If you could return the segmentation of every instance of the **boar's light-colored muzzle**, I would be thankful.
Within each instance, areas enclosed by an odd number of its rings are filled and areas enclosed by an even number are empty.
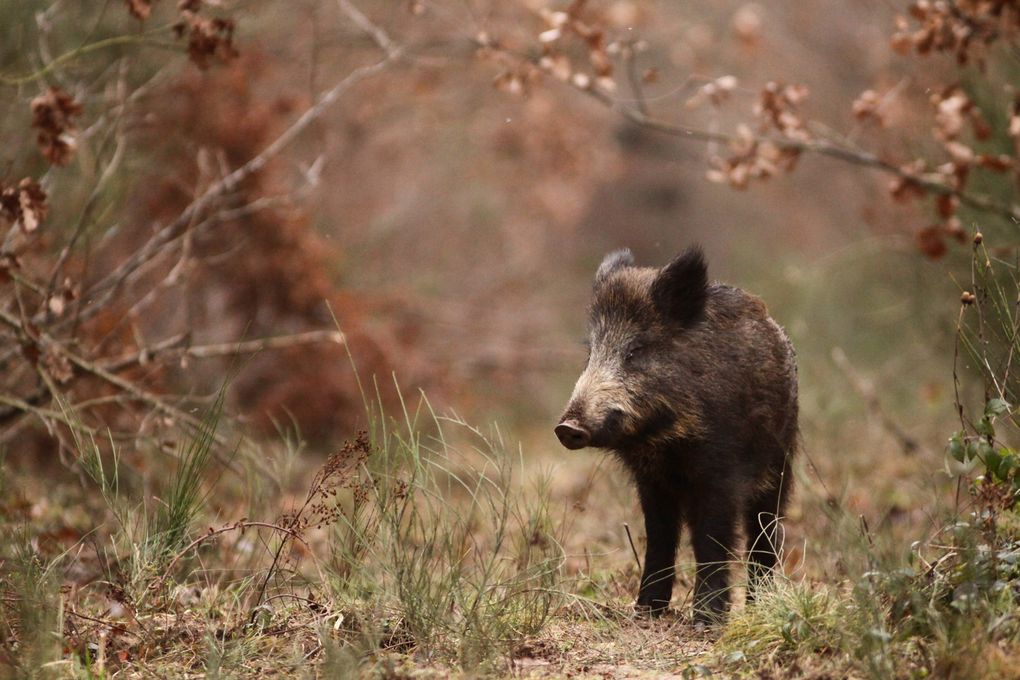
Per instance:
[[[610,447],[618,437],[629,429],[633,415],[633,407],[628,393],[620,377],[618,368],[606,362],[597,362],[594,357],[579,379],[566,411],[561,417],[561,421],[555,428],[555,433],[564,447],[574,450],[590,446],[598,448]]]

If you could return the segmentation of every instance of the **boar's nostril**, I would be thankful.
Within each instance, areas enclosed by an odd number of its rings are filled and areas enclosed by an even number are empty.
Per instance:
[[[573,420],[568,420],[561,423],[555,427],[555,433],[564,447],[574,450],[586,447],[590,441],[590,433]]]

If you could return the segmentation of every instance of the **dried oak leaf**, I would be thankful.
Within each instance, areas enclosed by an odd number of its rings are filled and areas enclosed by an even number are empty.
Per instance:
[[[895,201],[904,202],[910,199],[924,197],[927,191],[919,181],[925,170],[925,164],[923,160],[917,159],[909,163],[900,166],[901,175],[889,183],[889,191]]]
[[[76,147],[73,133],[77,131],[73,119],[82,113],[81,105],[71,96],[57,87],[50,87],[46,92],[33,99],[30,104],[33,117],[31,125],[37,132],[37,142],[41,152],[51,163],[62,166],[68,163]]]
[[[933,260],[939,259],[945,255],[947,251],[947,247],[944,238],[944,228],[940,225],[931,225],[920,230],[915,234],[916,244],[918,248],[924,255]]]
[[[4,186],[0,181],[0,218],[10,223],[19,225],[26,234],[35,231],[48,212],[47,195],[40,185],[34,179],[24,178],[15,186]]]
[[[20,225],[26,233],[35,231],[48,212],[47,197],[45,192],[34,179],[25,178],[19,183],[18,192],[18,199],[20,207]]]
[[[948,219],[954,216],[959,206],[959,200],[957,196],[950,194],[940,194],[936,200],[936,205],[939,215],[944,219]]]
[[[758,100],[754,107],[754,111],[761,121],[763,131],[773,128],[786,137],[800,141],[807,141],[811,138],[806,124],[798,110],[799,105],[808,97],[808,89],[802,85],[788,85],[770,80],[763,89]]]
[[[1004,154],[997,155],[987,154],[982,154],[977,157],[977,164],[986,169],[996,172],[1005,172],[1013,168],[1014,164],[1013,158]]]
[[[872,122],[880,126],[884,125],[884,120],[881,109],[881,96],[874,90],[869,89],[862,92],[852,104],[852,111],[855,118],[862,122]]]

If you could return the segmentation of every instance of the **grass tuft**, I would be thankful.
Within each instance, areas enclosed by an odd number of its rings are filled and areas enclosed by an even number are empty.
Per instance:
[[[346,480],[351,495],[339,509],[331,537],[330,584],[335,597],[352,610],[369,601],[377,616],[359,626],[362,639],[371,641],[377,648],[411,649],[428,659],[446,659],[467,670],[504,660],[524,639],[538,632],[559,604],[563,550],[550,510],[548,485],[540,481],[530,489],[522,488],[515,476],[524,464],[519,451],[512,455],[498,429],[487,435],[458,418],[438,417],[423,398],[417,412],[403,411],[403,422],[374,423],[368,454],[361,462],[358,481]]]

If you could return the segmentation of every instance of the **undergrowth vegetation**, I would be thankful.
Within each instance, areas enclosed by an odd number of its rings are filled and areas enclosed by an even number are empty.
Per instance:
[[[386,654],[408,654],[441,667],[501,669],[521,642],[536,634],[564,600],[560,527],[543,484],[522,486],[520,452],[511,451],[497,428],[490,436],[458,419],[435,415],[424,401],[398,421],[379,414],[369,432],[363,432],[325,460],[302,501],[270,520],[237,518],[219,527],[199,528],[215,519],[209,506],[226,481],[209,454],[222,416],[222,392],[203,418],[204,428],[178,448],[173,472],[165,479],[130,485],[115,444],[104,447],[68,412],[79,455],[77,465],[102,500],[105,519],[68,550],[54,555],[11,523],[5,523],[6,562],[0,618],[6,661],[24,675],[72,672],[88,677],[131,668],[171,674],[192,667],[225,671],[229,659],[233,673],[300,668],[309,658],[322,663],[324,673],[352,672]],[[81,586],[59,588],[73,574]]]
[[[754,660],[754,665],[780,673],[839,669],[840,673],[871,677],[1010,677],[1020,650],[1020,517],[1017,513],[1018,491],[1016,382],[1012,359],[1020,349],[1020,273],[1016,264],[997,259],[979,236],[975,239],[972,276],[962,294],[957,336],[956,402],[961,428],[947,440],[945,470],[956,482],[955,498],[934,497],[929,508],[930,525],[924,538],[909,546],[882,544],[861,517],[857,527],[841,508],[835,508],[829,521],[836,550],[843,553],[844,577],[830,583],[782,577],[756,603],[739,613],[721,636],[719,652]],[[973,386],[962,377],[975,373],[983,377]]]

